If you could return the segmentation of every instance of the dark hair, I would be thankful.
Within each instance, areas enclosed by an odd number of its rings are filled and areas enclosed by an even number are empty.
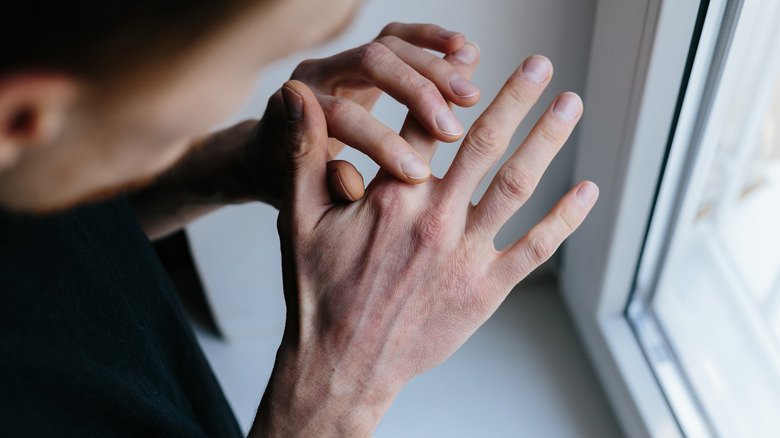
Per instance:
[[[192,46],[254,2],[250,0],[5,0],[0,9],[0,76],[13,72],[30,70],[59,71],[90,79],[100,79],[121,73],[154,59],[173,54]]]

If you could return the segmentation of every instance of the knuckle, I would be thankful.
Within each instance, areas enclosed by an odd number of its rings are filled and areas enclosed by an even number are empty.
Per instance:
[[[372,41],[361,47],[360,54],[360,68],[364,71],[371,69],[385,60],[390,51],[388,47],[376,41]]]
[[[399,136],[396,132],[389,129],[382,129],[382,132],[378,133],[376,139],[367,144],[367,148],[366,153],[376,152],[377,153],[383,151],[388,154],[392,154],[393,150],[397,150],[403,148],[409,148],[408,143]],[[378,157],[374,159],[380,159]]]
[[[376,211],[380,217],[387,216],[393,217],[398,215],[400,213],[403,206],[403,195],[397,184],[389,184],[374,192],[374,195],[370,199]]]
[[[297,65],[290,78],[296,80],[301,80],[304,82],[312,76],[317,67],[318,61],[314,59],[306,59]]]
[[[293,134],[288,140],[287,154],[290,161],[287,165],[290,169],[290,170],[297,171],[305,166],[304,159],[311,153],[311,149],[308,145],[307,139],[301,135],[297,134]]]
[[[497,181],[497,187],[501,194],[510,200],[522,203],[528,200],[531,196],[536,186],[536,182],[528,172],[512,167],[505,167],[501,171]]]
[[[434,72],[433,74],[439,77],[443,78],[448,77],[452,74],[458,74],[458,70],[451,64],[447,61],[441,58],[434,56],[430,56],[426,64],[426,69],[429,71]]]
[[[537,130],[534,134],[539,137],[543,144],[553,147],[557,147],[563,144],[564,140],[558,132],[550,127],[546,126]]]
[[[402,83],[406,84],[405,89],[409,90],[410,95],[414,96],[422,102],[426,102],[436,109],[446,104],[443,99],[437,88],[431,81],[415,72],[403,76]]]
[[[374,40],[374,42],[379,43],[389,48],[391,48],[396,45],[400,42],[400,38],[394,35],[388,34],[389,35],[384,35]]]
[[[533,263],[538,266],[550,258],[557,248],[557,244],[553,237],[547,234],[537,232],[528,235],[528,247],[529,255]]]
[[[423,35],[429,39],[434,40],[440,38],[440,32],[445,29],[440,26],[432,23],[423,23],[418,25],[418,32]]]
[[[350,100],[345,98],[335,97],[327,100],[323,108],[325,114],[327,119],[330,123],[337,123],[344,122],[350,118],[350,114],[354,111],[356,104]]]
[[[391,22],[384,26],[380,33],[380,36],[384,36],[397,33],[399,29],[403,24],[399,22]]]
[[[413,240],[418,247],[427,248],[438,247],[445,239],[448,234],[448,216],[443,214],[432,212],[424,216],[418,223],[413,232]]]
[[[471,150],[472,150],[481,156],[488,159],[493,158],[498,150],[500,150],[501,138],[497,130],[488,126],[481,125],[474,128],[469,134],[467,138],[467,142]]]
[[[512,84],[505,88],[502,92],[514,101],[518,105],[522,107],[526,107],[531,105],[532,103],[528,96],[524,93],[524,89],[518,84]]]

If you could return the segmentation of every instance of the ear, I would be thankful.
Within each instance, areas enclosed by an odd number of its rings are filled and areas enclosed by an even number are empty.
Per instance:
[[[76,81],[64,75],[50,74],[24,73],[5,77],[0,76],[0,171],[14,165],[26,148],[45,144],[57,137],[76,95],[77,87]]]

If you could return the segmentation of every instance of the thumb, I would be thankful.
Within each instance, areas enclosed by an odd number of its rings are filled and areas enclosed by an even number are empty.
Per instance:
[[[331,203],[327,182],[326,167],[328,159],[328,132],[325,116],[313,92],[304,83],[297,81],[287,81],[281,90],[287,118],[286,141],[287,152],[285,197],[283,204],[294,212],[294,216],[301,218],[308,217],[322,207]]]

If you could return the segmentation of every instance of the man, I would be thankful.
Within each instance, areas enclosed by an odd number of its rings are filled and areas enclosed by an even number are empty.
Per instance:
[[[321,42],[345,27],[357,6],[357,0],[161,1],[144,3],[119,0],[94,4],[37,1],[13,6],[5,16],[17,25],[3,27],[0,69],[0,287],[0,363],[2,379],[0,436],[82,435],[235,436],[240,432],[211,372],[196,344],[146,237],[159,237],[222,205],[259,200],[278,206],[288,321],[273,371],[250,436],[369,436],[401,388],[408,380],[447,359],[494,311],[513,286],[548,257],[581,222],[598,197],[594,184],[583,181],[566,194],[540,223],[504,251],[496,251],[491,241],[502,224],[528,199],[546,167],[570,133],[583,111],[579,97],[568,92],[558,96],[492,183],[477,206],[469,203],[474,190],[505,150],[513,132],[550,80],[553,66],[541,55],[526,59],[465,137],[451,168],[442,179],[431,177],[428,165],[439,141],[457,141],[464,132],[448,105],[474,105],[480,93],[468,80],[478,61],[479,50],[462,35],[431,25],[389,24],[374,42],[330,58],[303,63],[270,101],[264,118],[209,135],[209,128],[238,107],[262,67],[289,52]],[[367,114],[382,90],[406,105],[411,113],[398,135]],[[383,168],[364,190],[361,177],[349,163],[331,160],[346,143],[365,152]],[[423,49],[445,53],[443,60]]]

